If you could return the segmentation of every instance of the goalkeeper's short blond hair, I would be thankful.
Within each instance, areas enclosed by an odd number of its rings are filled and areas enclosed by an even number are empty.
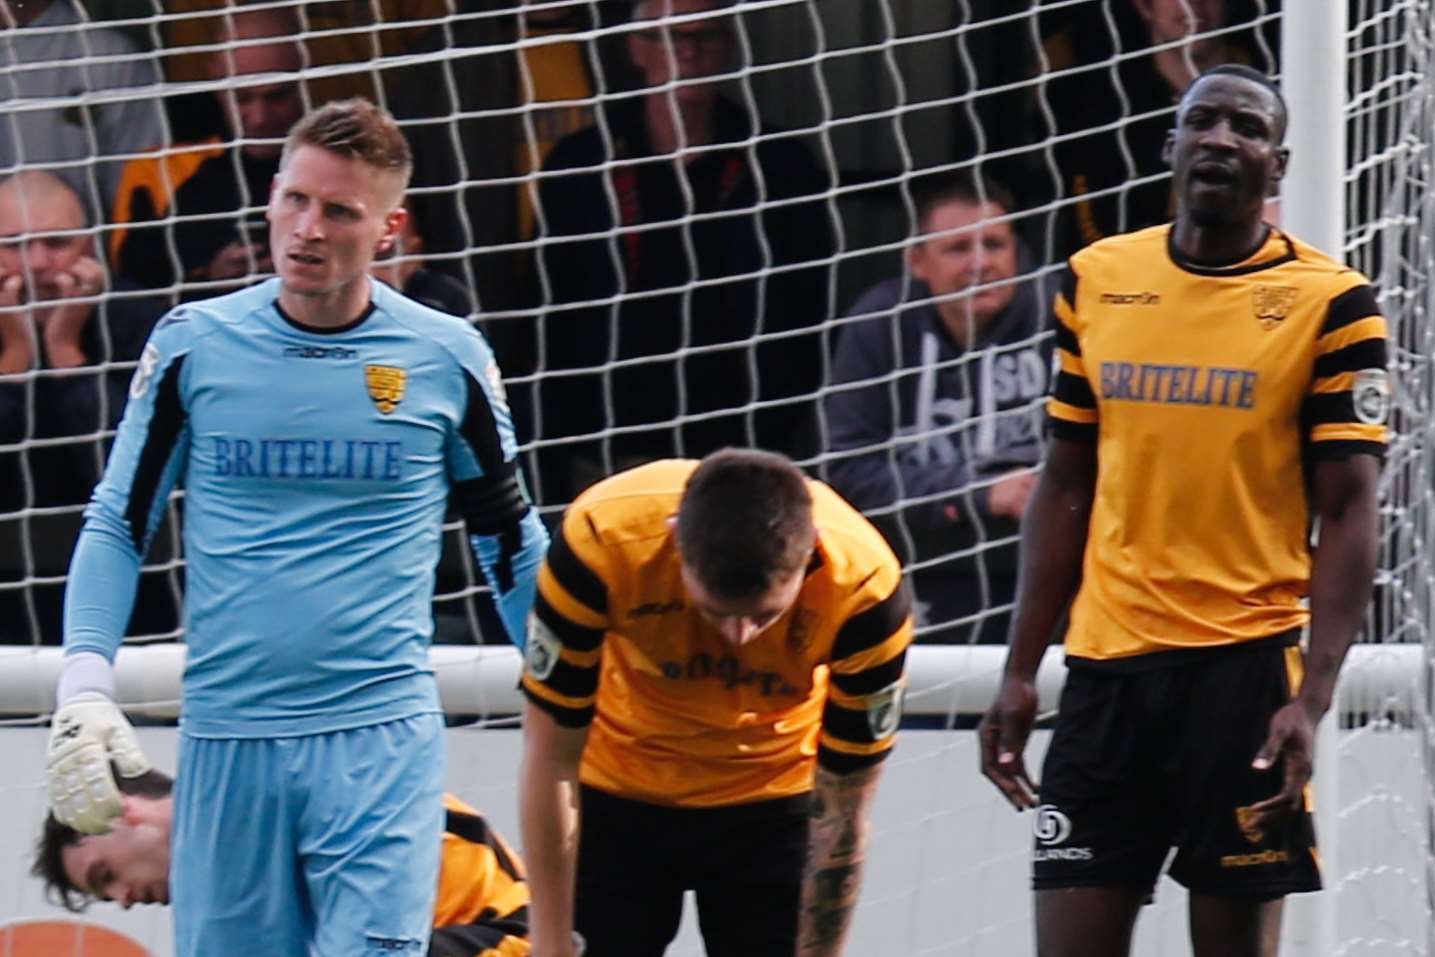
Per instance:
[[[330,102],[309,112],[294,125],[285,141],[279,167],[284,169],[294,152],[302,146],[313,146],[343,157],[360,161],[380,172],[395,176],[401,196],[407,188],[413,167],[411,150],[403,133],[390,113],[366,99],[360,97]]]

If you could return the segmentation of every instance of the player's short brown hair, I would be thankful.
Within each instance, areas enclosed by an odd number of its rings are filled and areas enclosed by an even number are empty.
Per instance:
[[[958,171],[925,175],[912,181],[911,187],[919,229],[925,231],[931,216],[936,208],[954,202],[973,207],[979,207],[989,202],[1008,214],[1018,211],[1012,192],[995,179],[974,171]]]
[[[83,911],[93,899],[88,893],[72,883],[64,867],[63,852],[66,848],[75,845],[85,836],[69,826],[60,823],[52,813],[47,813],[41,835],[36,845],[31,874],[44,882],[46,897],[69,911],[77,913]],[[120,794],[157,798],[166,797],[172,793],[174,783],[172,778],[162,772],[152,769],[134,777],[122,777],[115,766],[110,765]]]
[[[343,157],[361,161],[377,170],[395,175],[400,183],[400,196],[407,187],[412,169],[412,155],[405,136],[392,116],[382,108],[361,97],[330,102],[308,113],[295,124],[286,138],[279,166],[285,167],[294,151],[303,146],[314,146]]]
[[[726,600],[743,600],[762,595],[807,565],[815,542],[812,500],[803,473],[782,455],[751,449],[724,449],[706,456],[687,481],[679,506],[677,525],[678,545],[682,560],[706,590]]]

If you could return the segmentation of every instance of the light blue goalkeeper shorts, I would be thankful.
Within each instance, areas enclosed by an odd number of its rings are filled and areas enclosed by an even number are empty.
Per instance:
[[[445,755],[442,717],[430,714],[359,728],[309,736],[255,739],[205,739],[182,735],[175,792],[170,883],[177,957],[419,957],[425,953],[432,924],[444,817],[441,794]]]

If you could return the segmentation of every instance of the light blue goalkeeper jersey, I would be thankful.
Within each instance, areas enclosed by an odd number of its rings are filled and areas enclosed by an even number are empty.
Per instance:
[[[515,469],[516,443],[496,364],[485,341],[470,324],[427,308],[374,281],[370,311],[346,327],[322,332],[290,321],[277,306],[278,279],[239,292],[175,308],[158,324],[142,357],[104,477],[94,493],[72,562],[65,606],[65,650],[99,652],[112,660],[130,617],[140,566],[174,483],[183,481],[187,647],[181,727],[199,737],[264,737],[322,733],[437,711],[436,686],[425,654],[432,634],[431,601],[445,507],[452,490],[511,637],[520,645],[547,534],[527,498]]]

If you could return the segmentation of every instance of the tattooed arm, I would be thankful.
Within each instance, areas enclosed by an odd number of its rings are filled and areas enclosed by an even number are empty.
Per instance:
[[[876,765],[840,775],[819,766],[816,776],[807,866],[803,887],[798,933],[797,957],[835,957],[841,953],[852,913],[858,901],[869,826],[869,811],[882,765]]]

